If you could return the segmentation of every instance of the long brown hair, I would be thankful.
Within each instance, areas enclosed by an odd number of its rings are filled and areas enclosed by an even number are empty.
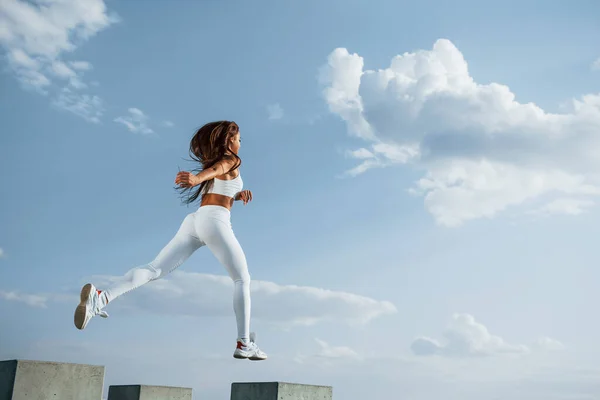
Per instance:
[[[238,168],[241,164],[241,159],[234,153],[230,150],[229,143],[230,138],[236,135],[239,131],[239,127],[234,121],[214,121],[206,124],[197,130],[190,142],[189,152],[191,159],[201,164],[200,168],[194,170],[196,173],[200,171],[211,167],[219,161],[223,159],[235,159],[236,162],[229,172]],[[193,203],[200,195],[205,193],[213,187],[214,179],[202,182],[196,190],[190,194],[192,188],[178,188],[183,196],[187,191],[187,197],[183,202],[188,204]]]

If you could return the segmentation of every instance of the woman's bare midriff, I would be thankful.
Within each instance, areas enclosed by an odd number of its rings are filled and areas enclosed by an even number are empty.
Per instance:
[[[230,211],[233,204],[233,198],[219,194],[210,193],[203,195],[200,207],[201,206],[212,205],[221,206],[226,208]]]
[[[204,194],[200,206],[211,205],[215,205],[224,207],[231,211],[234,202],[233,198],[224,195],[212,193]],[[231,174],[222,175],[215,178],[221,180],[231,180],[236,178],[240,173],[236,171],[235,173]]]

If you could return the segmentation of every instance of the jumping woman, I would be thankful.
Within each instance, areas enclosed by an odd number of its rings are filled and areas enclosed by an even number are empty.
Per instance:
[[[201,196],[201,203],[199,208],[185,217],[176,234],[151,262],[128,271],[119,282],[104,290],[98,290],[91,282],[84,285],[80,294],[80,302],[75,311],[74,324],[80,330],[84,329],[93,316],[109,317],[103,308],[118,297],[149,282],[162,278],[181,265],[199,248],[206,245],[227,271],[234,283],[233,306],[237,322],[237,345],[233,355],[237,359],[265,360],[268,356],[255,344],[255,335],[249,332],[251,304],[250,293],[250,278],[245,255],[232,230],[230,219],[230,211],[234,201],[243,201],[244,205],[253,199],[250,190],[242,190],[243,184],[239,169],[241,162],[238,153],[240,146],[240,136],[238,124],[230,121],[218,121],[206,124],[197,131],[191,140],[189,150],[190,156],[202,166],[197,174],[182,171],[177,174],[175,182],[182,193],[188,192],[186,203],[191,203]],[[198,187],[193,194],[189,195],[194,187]]]

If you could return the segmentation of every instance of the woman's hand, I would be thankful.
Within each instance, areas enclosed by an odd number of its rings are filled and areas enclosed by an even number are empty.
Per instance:
[[[235,200],[242,200],[244,205],[245,205],[252,200],[252,192],[249,190],[244,190],[240,192],[235,196]]]
[[[195,175],[189,172],[184,171],[180,171],[177,175],[175,181],[175,183],[179,185],[181,187],[193,187],[201,183],[201,179],[199,178]]]

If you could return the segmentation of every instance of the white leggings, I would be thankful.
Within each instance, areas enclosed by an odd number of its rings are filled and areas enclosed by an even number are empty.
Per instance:
[[[251,303],[250,298],[250,276],[248,271],[246,257],[232,229],[230,221],[230,211],[226,208],[219,206],[201,206],[197,211],[186,216],[177,232],[170,242],[161,250],[153,261],[140,267],[134,268],[127,272],[121,281],[104,291],[108,303],[123,294],[154,280],[162,278],[185,262],[196,250],[205,245],[210,249],[213,254],[225,268],[234,282],[233,304],[237,322],[238,339],[248,340],[249,336],[250,312]]]

